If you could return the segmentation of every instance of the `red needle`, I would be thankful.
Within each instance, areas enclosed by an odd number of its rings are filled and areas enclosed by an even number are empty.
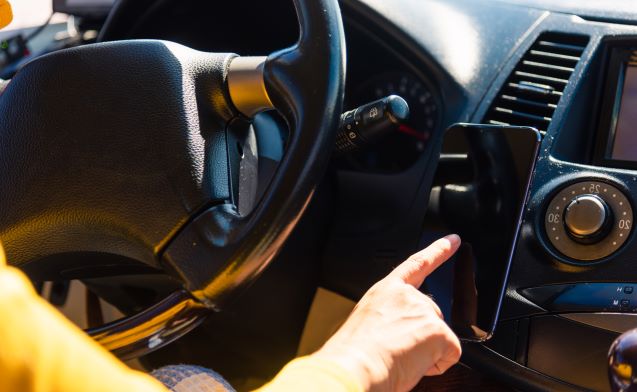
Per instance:
[[[425,141],[427,140],[429,136],[428,133],[426,133],[420,132],[409,126],[404,124],[400,124],[398,128],[398,131],[416,138],[420,140]]]

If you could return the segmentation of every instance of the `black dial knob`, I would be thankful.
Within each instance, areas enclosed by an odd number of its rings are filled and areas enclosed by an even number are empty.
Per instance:
[[[612,213],[606,202],[599,196],[591,194],[584,194],[576,197],[570,202],[566,208],[564,215],[564,223],[568,234],[577,242],[587,244],[598,242],[604,238],[608,233],[612,224]]]

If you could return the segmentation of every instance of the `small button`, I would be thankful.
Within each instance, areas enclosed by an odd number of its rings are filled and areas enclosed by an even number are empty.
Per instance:
[[[362,115],[363,123],[367,124],[373,121],[375,121],[384,117],[384,105],[383,101],[378,103],[374,104],[364,107]]]
[[[626,299],[622,299],[621,302],[621,306],[624,307],[628,307],[630,304],[630,300]]]
[[[633,292],[633,287],[631,286],[627,286],[623,288],[625,289],[623,290],[625,294],[632,294]]]

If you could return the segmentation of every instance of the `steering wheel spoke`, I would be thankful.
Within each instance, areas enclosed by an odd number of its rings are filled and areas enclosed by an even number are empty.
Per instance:
[[[292,130],[286,153],[268,189],[260,201],[248,215],[240,216],[234,207],[226,205],[215,206],[194,220],[167,249],[163,261],[174,268],[196,297],[212,307],[220,308],[226,300],[238,290],[249,285],[269,263],[281,247],[305,209],[328,162],[342,105],[345,74],[345,47],[342,23],[337,2],[328,0],[297,1],[296,5],[301,29],[300,40],[292,47],[272,54],[266,58],[234,59],[230,66],[229,83],[230,95],[235,103],[246,116],[271,107],[277,108]]]

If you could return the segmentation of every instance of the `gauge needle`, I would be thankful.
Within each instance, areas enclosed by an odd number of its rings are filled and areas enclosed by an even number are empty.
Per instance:
[[[409,126],[404,124],[400,124],[398,128],[398,131],[405,134],[409,135],[425,142],[428,138],[428,134],[426,133],[420,132]]]

